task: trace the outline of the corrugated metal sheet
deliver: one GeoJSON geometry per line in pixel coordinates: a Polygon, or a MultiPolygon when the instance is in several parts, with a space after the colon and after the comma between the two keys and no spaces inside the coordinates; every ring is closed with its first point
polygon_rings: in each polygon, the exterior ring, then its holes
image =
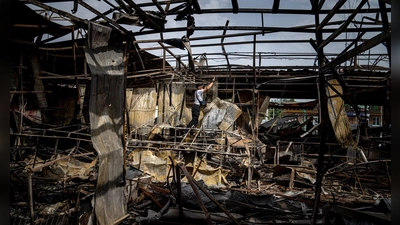
{"type": "Polygon", "coordinates": [[[123,138],[124,108],[125,103],[124,98],[124,70],[125,64],[123,58],[123,46],[122,37],[117,33],[111,35],[113,29],[94,23],[89,23],[88,36],[85,45],[85,56],[91,72],[91,89],[89,107],[89,113],[91,134],[93,146],[98,153],[99,157],[99,166],[94,207],[95,211],[96,219],[98,225],[105,225],[112,224],[127,214],[127,207],[124,187],[121,184],[124,179],[124,159],[122,139],[123,138]]]}
{"type": "Polygon", "coordinates": [[[156,111],[157,95],[155,88],[137,88],[135,89],[127,89],[126,93],[127,105],[127,109],[129,113],[129,125],[136,129],[143,126],[148,125],[152,126],[155,116],[156,111]]]}
{"type": "Polygon", "coordinates": [[[242,113],[242,110],[236,105],[226,101],[222,100],[217,97],[209,104],[208,104],[204,111],[207,114],[212,108],[216,108],[223,109],[226,111],[225,115],[219,126],[218,126],[220,130],[226,130],[231,129],[233,124],[236,120],[242,113]]]}
{"type": "Polygon", "coordinates": [[[167,182],[167,176],[170,169],[169,161],[168,156],[174,157],[174,152],[170,151],[163,151],[157,152],[149,150],[135,150],[130,153],[128,158],[132,166],[148,174],[152,177],[153,181],[163,182],[167,182]]]}
{"type": "MultiPolygon", "coordinates": [[[[331,87],[327,86],[326,91],[328,99],[328,109],[329,117],[333,127],[336,138],[338,142],[346,147],[354,145],[354,140],[353,140],[351,131],[350,124],[344,105],[344,100],[340,97],[334,97],[330,98],[330,96],[338,95],[331,87]]],[[[336,90],[338,92],[341,94],[344,93],[340,85],[336,79],[333,79],[328,81],[336,90]]]]}
{"type": "Polygon", "coordinates": [[[186,110],[184,98],[185,87],[183,83],[179,82],[174,82],[170,85],[167,83],[160,83],[160,90],[158,103],[159,107],[159,113],[157,123],[161,123],[164,122],[168,123],[173,126],[177,126],[181,123],[180,118],[182,108],[183,109],[182,114],[182,118],[185,118],[189,114],[189,116],[191,112],[186,110]],[[182,107],[184,103],[183,108],[182,107]]]}

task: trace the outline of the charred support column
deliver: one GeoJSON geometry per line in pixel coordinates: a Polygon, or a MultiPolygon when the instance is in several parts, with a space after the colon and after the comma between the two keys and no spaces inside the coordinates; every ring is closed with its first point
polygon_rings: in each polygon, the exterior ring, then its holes
{"type": "Polygon", "coordinates": [[[48,106],[45,94],[45,89],[42,81],[39,77],[41,74],[41,61],[38,49],[36,48],[31,52],[30,57],[30,61],[35,81],[34,87],[34,91],[36,91],[36,94],[40,108],[42,115],[42,119],[45,123],[46,122],[46,118],[45,109],[49,107],[48,106]]]}
{"type": "MultiPolygon", "coordinates": [[[[321,119],[319,129],[320,139],[320,143],[318,151],[317,172],[315,187],[315,198],[312,216],[311,223],[312,225],[316,225],[319,204],[320,200],[321,188],[323,176],[323,169],[325,148],[326,130],[326,122],[328,118],[327,97],[326,99],[325,81],[324,72],[320,71],[324,64],[324,57],[323,46],[317,48],[319,75],[319,89],[320,104],[319,109],[321,113],[321,119]]],[[[319,18],[318,1],[313,1],[313,7],[315,15],[315,24],[317,28],[319,25],[319,18]]],[[[317,46],[321,46],[322,40],[322,28],[316,31],[316,36],[317,46]]]]}
{"type": "Polygon", "coordinates": [[[91,71],[91,88],[89,109],[91,133],[93,145],[99,156],[99,171],[95,197],[95,214],[98,225],[107,225],[112,224],[125,216],[127,211],[124,190],[125,181],[124,176],[123,139],[124,109],[124,70],[122,37],[120,33],[116,32],[110,28],[90,22],[88,32],[88,36],[85,45],[85,55],[91,71]]]}

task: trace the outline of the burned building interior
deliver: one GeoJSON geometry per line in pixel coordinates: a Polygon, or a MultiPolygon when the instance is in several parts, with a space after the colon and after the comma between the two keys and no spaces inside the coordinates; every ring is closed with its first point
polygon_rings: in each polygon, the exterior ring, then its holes
{"type": "Polygon", "coordinates": [[[11,0],[10,27],[10,216],[11,224],[99,224],[333,224],[391,224],[391,0],[312,0],[308,1],[272,0],[265,1],[151,0],[11,0]],[[187,130],[197,84],[209,84],[214,77],[216,82],[205,94],[207,105],[202,108],[198,125],[187,130]],[[367,122],[367,108],[379,107],[379,115],[373,124],[367,122]],[[273,109],[302,113],[270,115],[273,109]],[[347,110],[352,110],[358,122],[350,124],[347,110]],[[274,99],[294,99],[290,102],[275,102],[274,99]]]}

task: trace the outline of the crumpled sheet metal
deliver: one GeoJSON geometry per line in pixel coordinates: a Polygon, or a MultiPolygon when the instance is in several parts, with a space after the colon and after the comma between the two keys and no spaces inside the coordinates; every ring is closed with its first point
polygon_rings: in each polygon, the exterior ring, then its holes
{"type": "MultiPolygon", "coordinates": [[[[128,161],[130,161],[131,165],[136,168],[153,177],[153,181],[162,182],[166,182],[168,173],[170,169],[171,161],[167,158],[171,155],[173,159],[174,151],[164,151],[156,152],[149,150],[135,150],[130,153],[128,157],[128,161]]],[[[194,177],[195,180],[203,180],[207,186],[212,187],[225,187],[228,183],[226,177],[230,171],[222,168],[217,168],[207,165],[206,159],[200,159],[196,157],[195,163],[189,163],[185,166],[191,171],[196,170],[194,177]],[[200,166],[197,165],[201,162],[200,166]]],[[[187,181],[187,179],[183,177],[182,181],[187,181]]]]}
{"type": "MultiPolygon", "coordinates": [[[[206,158],[200,158],[196,156],[195,159],[194,163],[192,162],[187,164],[186,167],[189,171],[193,171],[192,176],[194,173],[194,179],[198,181],[201,180],[209,187],[218,188],[222,188],[226,187],[227,184],[228,186],[228,180],[227,182],[226,177],[230,171],[226,169],[213,167],[207,164],[207,162],[206,158]],[[200,162],[200,167],[199,165],[200,162]]],[[[184,182],[188,182],[186,177],[181,180],[184,182]]]]}
{"type": "Polygon", "coordinates": [[[206,105],[208,106],[204,109],[205,116],[212,110],[210,109],[216,108],[225,110],[226,112],[221,122],[219,123],[218,128],[221,130],[227,130],[231,127],[238,117],[242,114],[242,110],[235,104],[222,100],[217,97],[210,103],[206,105]]]}
{"type": "Polygon", "coordinates": [[[139,195],[138,191],[140,187],[141,188],[147,189],[148,184],[152,183],[151,182],[151,176],[149,175],[144,175],[144,176],[131,179],[127,179],[127,181],[125,187],[125,191],[126,197],[128,202],[132,202],[134,204],[138,203],[141,199],[140,197],[139,199],[139,195]]]}
{"type": "MultiPolygon", "coordinates": [[[[329,118],[332,124],[337,141],[341,144],[347,147],[349,146],[353,146],[355,142],[352,137],[352,133],[349,120],[344,106],[344,100],[340,97],[329,97],[337,94],[331,87],[327,86],[326,92],[328,99],[328,110],[329,118]]],[[[332,79],[328,81],[341,95],[343,93],[342,89],[340,85],[336,79],[332,79]]]]}
{"type": "Polygon", "coordinates": [[[68,210],[68,205],[67,201],[62,201],[64,202],[58,202],[54,204],[48,205],[43,206],[39,208],[38,213],[40,215],[52,215],[56,213],[58,211],[62,212],[68,210]]]}
{"type": "MultiPolygon", "coordinates": [[[[74,158],[64,158],[66,159],[61,159],[53,164],[43,168],[42,171],[43,176],[59,180],[68,177],[69,179],[78,178],[85,180],[91,178],[89,177],[94,177],[94,167],[97,161],[97,158],[92,161],[93,162],[87,163],[78,160],[74,158]]],[[[37,167],[48,162],[36,157],[35,166],[37,167]]],[[[33,165],[34,158],[30,158],[28,162],[26,169],[31,168],[30,164],[33,165]]],[[[59,153],[55,159],[66,156],[59,153]]]]}
{"type": "Polygon", "coordinates": [[[202,124],[203,128],[208,129],[217,129],[219,124],[222,122],[226,114],[226,109],[213,108],[205,114],[202,120],[202,124]]]}
{"type": "Polygon", "coordinates": [[[157,98],[157,93],[155,88],[137,88],[133,89],[127,89],[126,94],[127,109],[129,113],[129,125],[134,128],[138,128],[148,124],[152,124],[156,110],[157,98]]]}
{"type": "Polygon", "coordinates": [[[163,151],[157,152],[149,150],[136,150],[129,153],[128,159],[132,166],[148,174],[153,177],[153,181],[166,182],[167,180],[168,171],[170,170],[170,163],[168,157],[171,156],[173,157],[173,151],[163,151]]]}

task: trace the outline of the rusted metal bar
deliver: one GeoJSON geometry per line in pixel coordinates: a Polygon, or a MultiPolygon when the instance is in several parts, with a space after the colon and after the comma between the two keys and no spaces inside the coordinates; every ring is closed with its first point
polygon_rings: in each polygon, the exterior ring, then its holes
{"type": "Polygon", "coordinates": [[[179,210],[179,214],[180,218],[184,218],[183,208],[182,195],[181,177],[181,173],[180,168],[176,165],[175,165],[173,160],[171,156],[169,156],[172,163],[173,168],[175,172],[175,176],[177,188],[178,195],[177,197],[179,210]]]}
{"type": "Polygon", "coordinates": [[[392,185],[391,180],[392,182],[391,177],[391,172],[390,174],[388,164],[389,163],[385,162],[386,170],[388,177],[389,181],[389,185],[392,186],[391,183],[392,185]]]}
{"type": "Polygon", "coordinates": [[[237,14],[239,9],[238,2],[237,0],[231,0],[232,8],[232,12],[235,14],[237,14]]]}
{"type": "MultiPolygon", "coordinates": [[[[299,28],[293,27],[267,27],[245,26],[230,26],[225,28],[228,30],[237,30],[260,31],[255,34],[262,34],[262,32],[268,33],[279,32],[292,32],[311,33],[315,33],[316,29],[309,25],[310,28],[303,28],[306,26],[297,27],[299,28]]],[[[362,28],[347,28],[342,32],[358,32],[362,31],[375,32],[382,31],[382,28],[378,27],[364,27],[362,28]]],[[[196,30],[222,30],[226,27],[222,26],[196,26],[196,30]]],[[[188,27],[184,26],[186,27],[167,28],[162,31],[163,33],[172,32],[186,31],[188,27]]],[[[159,31],[151,30],[146,31],[135,32],[131,35],[137,36],[150,34],[159,33],[159,31]]],[[[337,29],[331,28],[327,28],[322,30],[323,33],[332,33],[338,30],[337,29]]],[[[237,36],[244,36],[241,34],[237,36]]]]}
{"type": "MultiPolygon", "coordinates": [[[[334,39],[342,33],[347,27],[358,13],[361,9],[363,6],[368,0],[362,0],[358,6],[347,19],[348,20],[337,29],[328,37],[318,45],[319,48],[323,48],[325,46],[330,43],[330,41],[334,39]]],[[[320,26],[320,25],[321,24],[317,25],[320,26]]]]}
{"type": "Polygon", "coordinates": [[[35,224],[35,220],[34,205],[33,196],[32,177],[32,173],[30,172],[28,172],[28,194],[29,202],[30,216],[31,224],[35,224]]]}
{"type": "Polygon", "coordinates": [[[86,3],[82,0],[78,0],[81,5],[90,11],[97,15],[98,15],[106,21],[112,25],[117,29],[123,34],[127,34],[128,33],[127,29],[126,29],[117,23],[106,16],[105,16],[101,13],[88,4],[86,3]]]}
{"type": "MultiPolygon", "coordinates": [[[[126,7],[128,6],[124,4],[122,0],[114,0],[116,1],[118,5],[120,5],[122,9],[124,9],[125,12],[129,14],[131,14],[135,12],[130,8],[126,7]]],[[[115,6],[114,8],[116,8],[115,6]]]]}
{"type": "MultiPolygon", "coordinates": [[[[71,37],[73,56],[74,69],[74,73],[77,74],[77,70],[76,57],[75,40],[74,33],[74,28],[72,25],[71,32],[71,37]]],[[[78,86],[79,88],[78,82],[77,84],[78,92],[79,94],[79,90],[78,86]]],[[[75,79],[77,83],[77,79],[75,77],[75,79]]]]}
{"type": "Polygon", "coordinates": [[[164,10],[161,6],[159,2],[156,0],[152,0],[152,1],[157,8],[161,13],[163,15],[165,15],[166,14],[164,10]]]}
{"type": "MultiPolygon", "coordinates": [[[[308,9],[304,10],[300,9],[279,9],[276,13],[282,14],[301,15],[314,15],[313,11],[312,11],[308,9]]],[[[237,13],[257,13],[255,14],[264,13],[273,13],[272,9],[250,8],[239,8],[237,13]]],[[[214,13],[218,14],[223,13],[232,13],[232,9],[228,8],[218,8],[216,9],[202,9],[201,12],[203,14],[210,14],[214,13]]],[[[359,10],[359,13],[375,13],[380,12],[380,8],[371,8],[369,9],[363,9],[359,10]]],[[[351,9],[341,9],[336,12],[336,14],[349,14],[353,12],[355,10],[351,9]]],[[[329,9],[321,9],[319,14],[328,14],[331,10],[329,9]]],[[[166,14],[170,15],[174,15],[178,13],[179,12],[173,12],[169,13],[166,14]]],[[[315,8],[318,8],[318,4],[317,7],[315,8]]],[[[387,9],[390,10],[391,12],[391,9],[387,9]]]]}
{"type": "MultiPolygon", "coordinates": [[[[319,129],[320,139],[320,144],[318,149],[317,170],[315,186],[314,203],[312,215],[311,220],[311,225],[315,225],[317,221],[317,216],[320,200],[320,196],[322,188],[324,158],[324,154],[326,150],[326,129],[326,125],[328,118],[328,109],[326,96],[325,81],[325,77],[323,72],[319,68],[318,73],[319,77],[318,88],[319,99],[320,103],[319,107],[320,115],[320,125],[319,129]]],[[[316,38],[317,46],[321,46],[317,48],[318,62],[318,67],[321,68],[324,64],[324,55],[323,46],[321,45],[323,38],[322,33],[321,29],[316,32],[316,38]]],[[[319,21],[320,11],[316,9],[315,16],[315,25],[317,28],[320,23],[319,21]]],[[[313,8],[317,9],[318,1],[314,1],[313,8]]]]}
{"type": "Polygon", "coordinates": [[[53,93],[53,91],[48,91],[44,90],[46,91],[10,91],[10,94],[30,94],[45,93],[53,93]]]}
{"type": "Polygon", "coordinates": [[[322,22],[318,25],[316,30],[318,31],[323,28],[336,13],[341,8],[343,4],[347,2],[347,0],[339,0],[333,8],[327,15],[322,22]]]}
{"type": "Polygon", "coordinates": [[[80,23],[81,27],[84,24],[87,29],[87,24],[88,24],[85,20],[81,19],[78,17],[71,15],[71,14],[64,11],[60,10],[57,9],[42,3],[36,0],[26,0],[27,2],[37,6],[44,9],[48,10],[57,14],[68,18],[72,20],[73,21],[80,23]]]}
{"type": "Polygon", "coordinates": [[[274,0],[273,3],[272,9],[272,13],[277,13],[279,9],[280,1],[281,0],[274,0]]]}
{"type": "Polygon", "coordinates": [[[251,122],[253,127],[252,126],[252,130],[253,140],[255,140],[254,131],[255,133],[255,119],[256,107],[255,103],[256,99],[256,89],[255,89],[257,85],[256,86],[257,81],[256,70],[256,48],[257,42],[256,35],[254,35],[253,38],[253,50],[252,54],[253,58],[253,66],[252,70],[253,76],[253,80],[252,101],[252,118],[251,122]]]}
{"type": "MultiPolygon", "coordinates": [[[[223,32],[220,44],[223,52],[223,56],[224,55],[227,62],[228,68],[229,72],[230,70],[230,64],[228,56],[225,49],[224,42],[226,31],[226,29],[224,29],[223,32]]],[[[225,27],[227,27],[229,23],[229,20],[227,20],[225,24],[225,27]]]]}
{"type": "Polygon", "coordinates": [[[294,185],[295,174],[296,170],[295,168],[290,168],[291,170],[289,184],[289,190],[293,189],[294,185]]]}
{"type": "Polygon", "coordinates": [[[64,159],[77,157],[89,155],[93,155],[95,153],[90,152],[89,153],[85,153],[73,155],[70,155],[58,158],[49,162],[45,163],[33,168],[28,168],[29,173],[34,173],[34,172],[39,170],[50,165],[54,164],[56,162],[64,159]]]}
{"type": "Polygon", "coordinates": [[[164,30],[164,26],[163,23],[161,28],[151,17],[150,17],[134,2],[131,0],[123,0],[129,5],[133,8],[134,8],[136,13],[139,15],[142,20],[147,22],[153,29],[159,32],[163,31],[164,30]]]}
{"type": "MultiPolygon", "coordinates": [[[[50,29],[55,29],[54,26],[47,25],[33,24],[10,24],[11,27],[26,28],[30,28],[45,29],[49,28],[50,29]]],[[[61,27],[57,27],[57,29],[65,30],[69,30],[74,27],[72,26],[59,26],[61,27]]]]}
{"type": "Polygon", "coordinates": [[[140,189],[144,192],[146,196],[148,196],[158,207],[163,208],[163,207],[159,201],[148,191],[145,189],[141,187],[138,188],[140,189]]]}
{"type": "MultiPolygon", "coordinates": [[[[270,39],[268,40],[259,40],[258,39],[257,44],[264,43],[305,43],[309,42],[309,39],[284,39],[274,40],[270,39]]],[[[232,34],[226,34],[224,35],[207,36],[199,37],[192,37],[191,40],[192,41],[206,40],[222,38],[229,37],[243,36],[242,35],[232,34]],[[235,36],[230,36],[233,35],[235,36]]],[[[227,42],[226,43],[224,39],[224,45],[252,44],[254,42],[252,41],[245,41],[227,42]]],[[[222,43],[218,42],[214,42],[216,43],[204,43],[196,45],[197,44],[191,44],[191,47],[212,46],[218,46],[222,43]]],[[[138,40],[134,42],[136,43],[144,43],[163,42],[163,40],[161,39],[148,39],[144,40],[138,40]]],[[[70,47],[51,48],[43,47],[39,47],[39,49],[44,50],[55,50],[59,49],[61,50],[70,49],[70,47]]],[[[332,42],[347,42],[350,40],[348,39],[334,39],[336,40],[332,40],[332,42]]],[[[147,50],[153,50],[160,49],[160,47],[156,47],[158,48],[141,48],[142,51],[147,50]]],[[[171,46],[167,46],[164,48],[176,48],[178,47],[171,46]]],[[[304,54],[298,53],[300,54],[296,54],[296,56],[306,55],[310,55],[308,54],[304,54]]],[[[365,39],[358,38],[357,41],[365,41],[365,39]]],[[[337,55],[339,54],[332,53],[329,55],[337,55]]],[[[251,35],[255,35],[253,34],[259,35],[256,33],[251,33],[251,35]]],[[[286,55],[291,55],[289,54],[283,54],[286,55]]]]}
{"type": "MultiPolygon", "coordinates": [[[[379,1],[379,6],[381,10],[382,25],[383,31],[389,31],[390,27],[390,25],[388,19],[388,15],[386,11],[387,11],[386,5],[383,1],[379,1]]],[[[386,48],[387,48],[389,60],[389,66],[391,66],[391,41],[389,40],[387,41],[386,39],[385,44],[386,48]]]]}
{"type": "Polygon", "coordinates": [[[36,137],[56,138],[59,139],[65,139],[78,140],[91,142],[91,140],[90,139],[74,138],[76,137],[62,136],[46,135],[27,134],[25,133],[13,133],[9,135],[21,136],[36,137]]]}
{"type": "MultiPolygon", "coordinates": [[[[171,51],[167,48],[166,48],[162,42],[158,42],[163,49],[164,49],[172,56],[176,59],[180,58],[177,56],[171,51]]],[[[180,60],[179,59],[179,63],[186,69],[187,68],[185,64],[180,60]]]]}
{"type": "MultiPolygon", "coordinates": [[[[19,106],[19,112],[18,121],[14,121],[16,122],[17,130],[18,134],[21,134],[23,130],[23,116],[25,112],[24,93],[23,93],[19,96],[18,100],[19,106]]],[[[22,68],[24,60],[24,51],[21,50],[20,61],[19,60],[18,76],[20,77],[20,81],[19,86],[21,89],[20,91],[24,91],[24,77],[22,72],[22,68]]],[[[16,137],[14,145],[18,147],[21,143],[21,137],[19,136],[16,137]]],[[[17,113],[14,113],[14,117],[16,114],[17,113]]]]}
{"type": "Polygon", "coordinates": [[[356,182],[358,183],[363,195],[365,195],[363,187],[361,183],[361,181],[357,173],[355,168],[353,168],[353,170],[355,177],[356,182]]]}
{"type": "Polygon", "coordinates": [[[183,163],[178,163],[178,165],[177,165],[183,172],[187,178],[190,185],[191,185],[192,189],[195,194],[200,207],[204,213],[206,218],[209,225],[213,225],[210,214],[206,208],[200,196],[197,188],[195,184],[193,183],[195,182],[190,174],[187,170],[183,163]]]}
{"type": "MultiPolygon", "coordinates": [[[[348,48],[349,50],[353,45],[357,46],[357,44],[361,39],[361,37],[367,32],[360,32],[356,38],[356,39],[353,40],[352,43],[351,43],[344,48],[340,53],[339,55],[343,54],[343,53],[347,52],[348,48]]],[[[365,41],[364,39],[363,41],[365,41]]]]}

